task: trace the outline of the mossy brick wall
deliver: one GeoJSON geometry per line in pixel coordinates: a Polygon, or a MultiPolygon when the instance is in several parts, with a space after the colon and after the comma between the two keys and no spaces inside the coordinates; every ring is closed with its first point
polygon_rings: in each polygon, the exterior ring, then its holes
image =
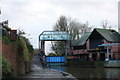
{"type": "MultiPolygon", "coordinates": [[[[15,44],[10,43],[12,44],[6,44],[2,42],[0,45],[2,45],[2,56],[6,58],[10,63],[14,71],[14,76],[17,76],[26,74],[26,68],[28,71],[27,72],[31,71],[29,70],[31,69],[28,69],[30,65],[26,67],[24,61],[23,62],[22,58],[20,58],[19,54],[18,56],[17,45],[15,44]]],[[[28,65],[28,64],[27,63],[27,65],[28,65]]]]}
{"type": "Polygon", "coordinates": [[[14,74],[18,75],[17,74],[17,49],[15,45],[11,45],[10,43],[10,45],[3,43],[2,44],[2,56],[4,56],[10,63],[14,71],[14,74]]]}

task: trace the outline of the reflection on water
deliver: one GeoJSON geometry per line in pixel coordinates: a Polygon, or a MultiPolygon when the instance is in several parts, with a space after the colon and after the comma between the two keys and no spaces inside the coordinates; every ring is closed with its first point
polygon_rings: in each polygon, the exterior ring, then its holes
{"type": "Polygon", "coordinates": [[[48,64],[51,69],[55,69],[61,71],[65,71],[65,66],[62,66],[66,64],[65,63],[47,63],[47,66],[48,64]]]}
{"type": "Polygon", "coordinates": [[[106,78],[120,78],[120,69],[116,68],[107,68],[105,69],[104,69],[106,74],[106,78]]]}
{"type": "Polygon", "coordinates": [[[47,63],[47,65],[65,65],[65,63],[47,63]]]}
{"type": "Polygon", "coordinates": [[[66,71],[64,66],[52,66],[49,68],[55,69],[59,71],[66,71]]]}
{"type": "Polygon", "coordinates": [[[120,78],[120,68],[82,68],[78,66],[50,66],[50,68],[58,70],[67,72],[73,75],[74,77],[79,78],[120,78]]]}

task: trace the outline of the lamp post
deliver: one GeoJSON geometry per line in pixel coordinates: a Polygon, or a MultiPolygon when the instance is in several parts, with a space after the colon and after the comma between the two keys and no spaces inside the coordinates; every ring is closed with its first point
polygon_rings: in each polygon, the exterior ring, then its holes
{"type": "Polygon", "coordinates": [[[38,42],[39,50],[40,52],[40,47],[41,49],[40,44],[40,34],[39,37],[38,41],[39,40],[38,42]]]}
{"type": "Polygon", "coordinates": [[[107,45],[107,57],[106,59],[108,62],[109,58],[109,47],[107,45]]]}

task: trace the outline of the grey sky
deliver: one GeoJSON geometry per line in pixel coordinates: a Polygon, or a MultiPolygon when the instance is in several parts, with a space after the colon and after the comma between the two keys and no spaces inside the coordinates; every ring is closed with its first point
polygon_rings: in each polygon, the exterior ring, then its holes
{"type": "MultiPolygon", "coordinates": [[[[18,0],[2,0],[0,4],[1,10],[2,10],[1,21],[4,20],[9,20],[9,26],[14,29],[22,29],[27,33],[31,35],[27,37],[29,37],[31,42],[34,47],[34,48],[38,48],[38,36],[42,31],[47,30],[52,30],[52,28],[55,23],[60,16],[60,15],[64,15],[73,19],[76,19],[84,24],[87,20],[91,26],[100,27],[103,20],[108,20],[110,24],[110,25],[114,26],[113,29],[117,29],[118,23],[118,1],[120,0],[99,0],[101,1],[95,0],[57,0],[18,0]]],[[[48,45],[50,45],[49,43],[48,45]]]]}

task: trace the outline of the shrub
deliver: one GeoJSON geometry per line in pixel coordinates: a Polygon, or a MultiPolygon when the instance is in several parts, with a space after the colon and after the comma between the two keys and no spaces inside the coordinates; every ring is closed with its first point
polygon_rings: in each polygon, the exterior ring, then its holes
{"type": "Polygon", "coordinates": [[[8,36],[2,36],[2,41],[7,44],[11,41],[10,40],[8,36]]]}
{"type": "Polygon", "coordinates": [[[8,77],[12,76],[13,70],[10,64],[7,59],[3,58],[2,59],[2,73],[3,77],[8,77]]]}
{"type": "Polygon", "coordinates": [[[32,46],[26,38],[22,36],[19,36],[18,41],[17,39],[18,47],[18,51],[19,55],[25,62],[29,62],[31,60],[31,56],[33,52],[33,50],[34,50],[32,46]]]}

